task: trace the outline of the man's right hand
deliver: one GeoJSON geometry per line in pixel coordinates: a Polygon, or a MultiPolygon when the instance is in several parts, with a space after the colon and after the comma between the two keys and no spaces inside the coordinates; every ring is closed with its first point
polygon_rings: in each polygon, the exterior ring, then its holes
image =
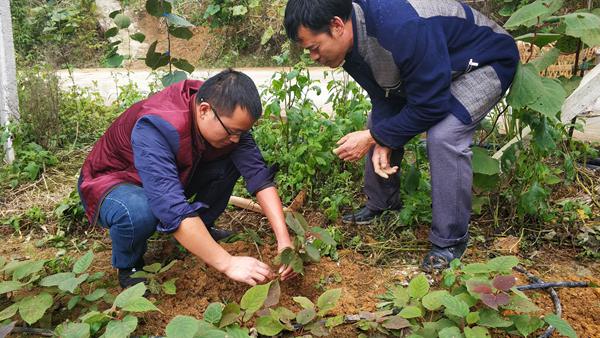
{"type": "Polygon", "coordinates": [[[230,256],[230,260],[226,265],[222,272],[230,278],[236,281],[245,283],[254,286],[258,284],[262,284],[267,282],[274,278],[275,276],[268,265],[252,257],[234,256],[230,256]]]}

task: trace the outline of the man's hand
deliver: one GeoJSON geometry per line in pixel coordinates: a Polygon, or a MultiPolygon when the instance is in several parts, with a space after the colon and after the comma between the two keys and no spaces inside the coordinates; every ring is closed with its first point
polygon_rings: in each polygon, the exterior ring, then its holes
{"type": "Polygon", "coordinates": [[[382,146],[376,144],[373,152],[372,161],[374,168],[375,173],[384,178],[389,178],[389,175],[395,174],[398,170],[398,166],[390,167],[390,158],[392,150],[390,148],[382,146]]]}
{"type": "Polygon", "coordinates": [[[263,284],[274,278],[274,275],[268,265],[252,257],[230,256],[231,257],[225,268],[222,272],[230,278],[236,281],[245,283],[254,286],[258,284],[263,284]]]}
{"type": "MultiPolygon", "coordinates": [[[[278,271],[280,275],[281,281],[284,281],[292,278],[296,276],[298,274],[297,273],[293,271],[292,267],[287,265],[281,265],[278,271]]],[[[293,249],[293,247],[291,243],[287,244],[283,244],[282,246],[281,242],[279,245],[278,243],[278,252],[279,254],[287,248],[289,248],[293,249]]]]}
{"type": "Polygon", "coordinates": [[[337,143],[338,147],[332,151],[341,159],[345,161],[351,161],[353,162],[362,159],[369,150],[375,144],[375,141],[371,135],[369,130],[364,130],[350,133],[341,138],[337,143]]]}

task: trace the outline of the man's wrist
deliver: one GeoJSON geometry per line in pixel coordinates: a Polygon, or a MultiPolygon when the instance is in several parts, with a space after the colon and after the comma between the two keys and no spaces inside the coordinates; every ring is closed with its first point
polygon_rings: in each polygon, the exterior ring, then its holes
{"type": "Polygon", "coordinates": [[[371,129],[366,129],[365,132],[366,136],[367,134],[369,145],[371,146],[377,144],[376,140],[374,139],[372,134],[370,130],[371,129]]]}
{"type": "Polygon", "coordinates": [[[223,257],[218,257],[220,258],[214,261],[213,268],[222,273],[224,273],[230,265],[232,257],[233,256],[228,253],[223,257]]]}

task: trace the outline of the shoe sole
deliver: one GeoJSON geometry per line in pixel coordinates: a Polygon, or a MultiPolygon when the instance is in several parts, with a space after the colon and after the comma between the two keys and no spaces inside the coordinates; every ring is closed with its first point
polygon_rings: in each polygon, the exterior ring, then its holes
{"type": "Polygon", "coordinates": [[[374,220],[364,221],[356,221],[352,220],[352,221],[342,219],[342,223],[345,224],[350,224],[363,225],[367,225],[372,224],[374,220]]]}

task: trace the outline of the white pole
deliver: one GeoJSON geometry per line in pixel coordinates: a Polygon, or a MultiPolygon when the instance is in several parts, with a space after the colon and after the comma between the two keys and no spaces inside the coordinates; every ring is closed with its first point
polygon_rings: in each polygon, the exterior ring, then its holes
{"type": "MultiPolygon", "coordinates": [[[[14,51],[11,14],[9,0],[0,0],[0,132],[7,131],[10,121],[15,121],[19,119],[16,73],[16,64],[14,51]]],[[[9,138],[5,146],[5,161],[11,163],[15,160],[15,155],[12,146],[12,140],[9,134],[9,138]]]]}

